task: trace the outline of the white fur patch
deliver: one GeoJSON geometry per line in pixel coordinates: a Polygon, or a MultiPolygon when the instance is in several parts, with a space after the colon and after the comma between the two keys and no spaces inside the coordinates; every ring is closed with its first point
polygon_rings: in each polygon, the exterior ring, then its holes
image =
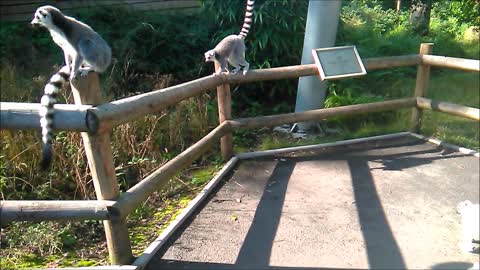
{"type": "Polygon", "coordinates": [[[52,125],[52,120],[49,118],[43,118],[40,120],[40,124],[42,128],[42,133],[44,136],[47,132],[46,128],[52,125]]]}
{"type": "Polygon", "coordinates": [[[58,74],[55,74],[51,77],[50,82],[61,82],[62,84],[66,82],[62,76],[57,73],[58,74]]]}
{"type": "Polygon", "coordinates": [[[66,74],[70,74],[70,70],[69,70],[68,66],[63,66],[60,70],[59,72],[61,72],[66,74]]]}
{"type": "Polygon", "coordinates": [[[48,95],[43,95],[41,99],[41,105],[46,106],[51,105],[49,104],[54,104],[56,101],[56,99],[48,95]]]}
{"type": "Polygon", "coordinates": [[[49,135],[44,135],[42,138],[42,142],[45,144],[49,143],[50,140],[51,142],[51,136],[49,135]]]}
{"type": "Polygon", "coordinates": [[[49,110],[47,107],[41,107],[39,110],[39,115],[40,117],[44,117],[48,114],[49,110]]]}
{"type": "Polygon", "coordinates": [[[59,89],[55,86],[49,83],[49,84],[46,85],[44,89],[44,93],[48,95],[55,94],[59,92],[59,89]]]}

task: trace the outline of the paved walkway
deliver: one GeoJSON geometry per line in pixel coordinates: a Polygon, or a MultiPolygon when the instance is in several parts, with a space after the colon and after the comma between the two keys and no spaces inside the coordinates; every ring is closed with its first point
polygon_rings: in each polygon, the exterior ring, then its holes
{"type": "Polygon", "coordinates": [[[148,269],[323,269],[352,268],[392,269],[466,269],[480,259],[478,254],[460,252],[457,245],[460,235],[459,215],[455,211],[456,203],[468,199],[478,204],[479,198],[479,159],[409,137],[378,141],[363,144],[338,147],[333,150],[312,152],[252,160],[242,161],[231,176],[172,238],[171,242],[148,264],[148,269]]]}

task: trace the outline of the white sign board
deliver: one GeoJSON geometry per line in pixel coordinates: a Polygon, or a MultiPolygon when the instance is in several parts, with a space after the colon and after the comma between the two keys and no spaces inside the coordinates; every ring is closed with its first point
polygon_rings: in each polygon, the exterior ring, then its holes
{"type": "Polygon", "coordinates": [[[365,68],[360,58],[355,46],[344,46],[342,47],[333,47],[329,48],[313,49],[312,52],[315,62],[318,68],[321,80],[335,79],[349,77],[364,75],[366,74],[365,68]]]}

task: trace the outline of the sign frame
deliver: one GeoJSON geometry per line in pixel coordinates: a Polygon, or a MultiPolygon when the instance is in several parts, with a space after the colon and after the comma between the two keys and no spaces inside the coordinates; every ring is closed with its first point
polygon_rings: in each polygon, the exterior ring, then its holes
{"type": "MultiPolygon", "coordinates": [[[[319,72],[320,78],[322,81],[324,80],[344,78],[365,75],[367,72],[355,46],[351,45],[352,46],[345,46],[313,49],[312,53],[314,60],[319,72]],[[353,72],[346,73],[340,72],[336,72],[336,74],[330,75],[325,74],[331,74],[327,69],[332,67],[326,67],[326,63],[327,59],[325,59],[327,54],[330,54],[336,51],[340,52],[343,51],[347,52],[351,55],[343,55],[346,61],[351,61],[357,70],[353,72]],[[353,57],[351,56],[353,52],[353,57]]],[[[332,62],[330,58],[329,65],[332,66],[332,62]]]]}

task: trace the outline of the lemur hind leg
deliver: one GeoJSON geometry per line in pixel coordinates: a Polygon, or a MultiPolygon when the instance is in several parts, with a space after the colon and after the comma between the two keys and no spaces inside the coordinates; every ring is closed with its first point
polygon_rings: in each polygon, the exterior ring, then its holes
{"type": "Polygon", "coordinates": [[[234,74],[236,74],[241,68],[240,66],[237,62],[233,62],[233,64],[230,60],[229,63],[235,68],[229,73],[234,74]]]}
{"type": "Polygon", "coordinates": [[[64,50],[64,54],[65,64],[68,68],[68,71],[70,75],[71,73],[72,61],[72,57],[64,50]]]}
{"type": "Polygon", "coordinates": [[[83,57],[79,54],[78,54],[74,57],[73,61],[73,65],[70,76],[70,80],[73,81],[71,80],[75,81],[79,72],[81,64],[83,63],[83,57]]]}

